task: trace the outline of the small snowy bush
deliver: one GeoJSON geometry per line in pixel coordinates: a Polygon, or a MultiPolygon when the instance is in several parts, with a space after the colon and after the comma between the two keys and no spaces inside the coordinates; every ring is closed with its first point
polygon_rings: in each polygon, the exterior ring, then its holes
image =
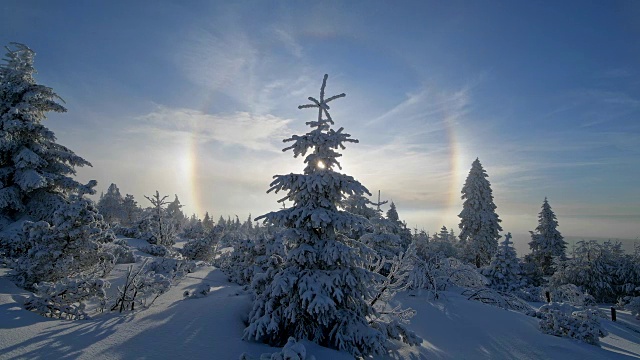
{"type": "Polygon", "coordinates": [[[630,311],[633,316],[635,316],[640,319],[640,297],[630,297],[629,299],[628,297],[628,302],[624,306],[625,309],[630,311]]]}
{"type": "Polygon", "coordinates": [[[206,234],[205,236],[188,241],[181,250],[182,255],[186,258],[192,260],[198,260],[208,262],[212,261],[215,255],[216,246],[218,242],[220,235],[218,231],[213,230],[206,234]]]}
{"type": "Polygon", "coordinates": [[[556,336],[573,338],[593,345],[599,346],[599,338],[608,335],[607,331],[601,325],[597,310],[589,309],[582,310],[569,304],[561,303],[550,303],[542,306],[536,315],[541,318],[539,325],[540,330],[544,333],[556,336]]]}
{"type": "Polygon", "coordinates": [[[556,302],[561,302],[568,303],[575,306],[590,306],[596,304],[595,299],[590,295],[581,290],[579,287],[573,284],[566,284],[560,286],[548,289],[551,295],[551,299],[556,302]]]}
{"type": "Polygon", "coordinates": [[[306,349],[303,344],[296,341],[294,337],[290,337],[285,345],[280,352],[274,353],[266,353],[261,355],[259,360],[315,360],[315,357],[313,355],[307,356],[306,349]]]}
{"type": "Polygon", "coordinates": [[[147,245],[139,247],[139,250],[150,255],[160,257],[164,257],[170,254],[169,250],[165,247],[160,245],[150,244],[147,245]]]}
{"type": "Polygon", "coordinates": [[[90,317],[85,311],[87,300],[98,299],[103,309],[106,303],[106,294],[105,289],[109,288],[110,284],[107,280],[82,277],[71,279],[65,278],[54,283],[50,282],[45,282],[38,284],[34,284],[35,293],[26,301],[24,305],[27,310],[35,312],[46,317],[70,320],[86,319],[90,317]]]}
{"type": "Polygon", "coordinates": [[[187,291],[186,290],[183,294],[184,298],[188,299],[189,298],[200,298],[205,297],[209,294],[211,290],[211,286],[206,283],[202,283],[197,286],[195,290],[191,292],[187,291]]]}
{"type": "Polygon", "coordinates": [[[498,250],[493,256],[489,265],[482,269],[482,273],[490,282],[490,287],[502,292],[510,292],[521,288],[524,284],[521,274],[521,266],[512,242],[510,241],[512,237],[511,233],[507,233],[504,241],[500,243],[498,250]]]}
{"type": "Polygon", "coordinates": [[[283,234],[278,234],[274,237],[265,235],[260,235],[255,238],[242,239],[235,242],[233,250],[225,256],[220,262],[221,270],[228,276],[230,281],[234,282],[240,285],[246,285],[251,283],[257,274],[267,273],[272,263],[271,257],[276,256],[281,259],[285,257],[284,243],[286,236],[286,232],[283,234]]]}
{"type": "Polygon", "coordinates": [[[19,258],[14,269],[19,283],[27,288],[38,282],[53,282],[68,277],[74,277],[86,274],[97,274],[106,275],[115,262],[113,255],[106,251],[103,245],[113,241],[114,236],[90,199],[80,198],[60,208],[54,213],[52,223],[41,221],[35,223],[25,222],[23,228],[29,248],[26,254],[19,258]]]}
{"type": "Polygon", "coordinates": [[[166,258],[160,258],[148,262],[146,266],[146,271],[153,272],[174,278],[180,278],[184,277],[188,273],[190,273],[194,271],[196,267],[196,262],[188,260],[182,260],[166,258]]]}
{"type": "Polygon", "coordinates": [[[516,290],[514,293],[519,298],[529,302],[546,302],[544,291],[543,287],[537,287],[532,286],[516,290]]]}
{"type": "Polygon", "coordinates": [[[122,236],[132,238],[137,238],[137,235],[139,235],[137,227],[135,226],[128,227],[118,224],[116,225],[111,227],[111,228],[115,235],[122,236]]]}
{"type": "Polygon", "coordinates": [[[136,262],[136,257],[130,247],[126,245],[122,245],[115,242],[111,244],[104,244],[105,250],[113,255],[115,259],[115,264],[130,264],[136,262]]]}
{"type": "Polygon", "coordinates": [[[31,246],[23,230],[26,220],[21,220],[8,225],[0,232],[0,254],[12,259],[16,259],[26,254],[31,246]]]}

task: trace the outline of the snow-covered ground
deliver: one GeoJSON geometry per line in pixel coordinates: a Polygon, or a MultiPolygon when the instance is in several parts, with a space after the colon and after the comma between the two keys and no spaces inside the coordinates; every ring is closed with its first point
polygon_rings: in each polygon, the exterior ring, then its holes
{"type": "MultiPolygon", "coordinates": [[[[0,359],[238,359],[243,352],[257,359],[263,354],[278,351],[265,345],[241,340],[247,314],[251,306],[250,297],[238,286],[228,282],[224,274],[211,266],[201,266],[164,294],[149,309],[127,314],[110,313],[98,314],[89,320],[65,321],[48,319],[23,309],[22,304],[28,293],[14,285],[7,277],[8,269],[0,269],[0,359]],[[194,289],[204,281],[213,289],[207,297],[195,299],[183,299],[184,291],[194,289]]],[[[418,311],[409,327],[425,340],[420,347],[399,346],[388,356],[379,358],[406,359],[620,359],[640,358],[640,322],[624,311],[618,311],[618,323],[602,320],[610,335],[600,340],[603,346],[597,347],[573,340],[542,334],[537,327],[538,320],[516,312],[509,311],[468,300],[458,294],[446,292],[436,301],[424,294],[412,296],[406,293],[399,294],[398,301],[418,311]]],[[[305,342],[307,353],[319,359],[351,359],[350,355],[305,342]]],[[[117,278],[124,276],[127,266],[120,265],[110,274],[117,284],[117,278]]]]}

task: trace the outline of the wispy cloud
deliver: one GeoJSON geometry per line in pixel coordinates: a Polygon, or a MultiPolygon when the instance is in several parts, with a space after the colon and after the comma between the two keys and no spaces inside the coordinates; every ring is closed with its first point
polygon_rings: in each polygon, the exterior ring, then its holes
{"type": "Polygon", "coordinates": [[[367,127],[373,125],[383,122],[396,122],[400,121],[406,126],[410,126],[419,124],[423,125],[419,130],[428,132],[428,129],[441,130],[443,126],[442,122],[446,120],[456,120],[467,113],[467,106],[469,102],[469,89],[463,89],[453,92],[447,92],[437,91],[432,88],[422,88],[418,92],[406,94],[406,99],[392,108],[367,123],[367,127]]]}
{"type": "Polygon", "coordinates": [[[280,41],[289,51],[293,55],[297,58],[303,58],[303,48],[301,44],[296,40],[292,33],[281,28],[275,28],[273,31],[276,36],[280,41]]]}
{"type": "MultiPolygon", "coordinates": [[[[281,113],[288,110],[281,105],[288,102],[299,93],[304,93],[303,99],[309,96],[308,89],[317,87],[317,78],[321,72],[313,70],[304,55],[303,48],[292,32],[287,31],[285,27],[272,26],[259,34],[248,34],[241,30],[226,29],[223,33],[209,29],[198,28],[190,31],[182,48],[177,53],[175,61],[177,65],[191,82],[202,88],[203,96],[211,96],[219,93],[234,103],[226,104],[229,108],[240,109],[256,114],[281,113]]],[[[225,106],[218,101],[217,106],[225,106]]]]}
{"type": "Polygon", "coordinates": [[[138,117],[134,120],[140,121],[140,125],[135,126],[130,131],[141,133],[153,133],[155,137],[160,137],[166,139],[175,139],[177,133],[184,133],[189,134],[199,141],[214,141],[227,145],[237,145],[253,150],[279,151],[280,149],[273,144],[291,133],[286,127],[290,120],[282,119],[272,115],[256,115],[245,112],[238,112],[228,115],[210,115],[198,110],[159,106],[152,112],[138,117]]]}
{"type": "Polygon", "coordinates": [[[640,113],[640,99],[622,91],[616,91],[604,90],[596,88],[590,88],[588,89],[577,89],[558,97],[558,99],[561,103],[552,110],[543,115],[542,118],[551,118],[558,117],[579,119],[578,127],[586,128],[616,121],[626,122],[630,121],[629,116],[640,113]]]}
{"type": "Polygon", "coordinates": [[[257,51],[251,44],[247,36],[240,32],[228,32],[221,36],[204,30],[195,31],[189,38],[189,42],[177,55],[177,61],[183,69],[187,77],[193,82],[213,90],[217,90],[229,86],[233,87],[239,78],[243,78],[242,74],[254,66],[258,55],[257,51]]]}
{"type": "Polygon", "coordinates": [[[609,79],[615,79],[626,78],[630,77],[634,75],[634,72],[626,68],[612,68],[604,71],[596,75],[596,77],[604,78],[609,79]]]}

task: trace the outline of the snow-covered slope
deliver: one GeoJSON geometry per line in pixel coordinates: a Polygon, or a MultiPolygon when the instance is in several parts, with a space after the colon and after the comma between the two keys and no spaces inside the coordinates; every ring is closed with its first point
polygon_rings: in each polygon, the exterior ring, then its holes
{"type": "MultiPolygon", "coordinates": [[[[240,340],[251,303],[249,298],[239,286],[229,283],[220,271],[204,265],[159,298],[151,308],[139,312],[124,314],[111,313],[98,315],[91,320],[71,321],[50,320],[22,309],[21,304],[28,293],[14,286],[6,276],[7,269],[0,269],[0,359],[237,359],[244,352],[257,359],[261,354],[277,351],[269,346],[240,340]],[[209,283],[213,291],[205,298],[183,300],[184,290],[192,290],[203,282],[209,283]]],[[[619,312],[617,324],[604,319],[605,327],[611,334],[602,340],[601,348],[571,340],[542,334],[538,331],[536,319],[517,313],[470,301],[454,293],[444,293],[444,297],[434,301],[424,295],[412,296],[401,294],[399,301],[419,311],[409,327],[425,340],[421,347],[399,346],[388,358],[411,359],[621,359],[640,358],[640,322],[624,312],[619,312]]],[[[318,359],[351,359],[349,355],[304,342],[308,352],[318,359]]],[[[118,277],[124,274],[126,266],[119,266],[112,275],[118,277]]]]}
{"type": "MultiPolygon", "coordinates": [[[[263,344],[245,342],[241,340],[245,325],[243,321],[249,312],[251,304],[250,300],[240,287],[229,283],[221,272],[211,267],[201,267],[159,298],[149,309],[131,314],[114,313],[98,315],[89,320],[77,321],[51,320],[22,309],[21,305],[28,293],[14,286],[6,276],[7,270],[0,268],[0,359],[182,359],[236,359],[245,352],[257,358],[263,353],[278,351],[263,344]],[[212,286],[212,292],[205,298],[183,300],[183,291],[195,289],[203,281],[212,286]]],[[[306,343],[307,350],[320,359],[350,359],[348,355],[306,343]]],[[[124,275],[125,267],[119,266],[113,275],[124,275]]]]}
{"type": "Polygon", "coordinates": [[[629,355],[640,358],[640,321],[633,319],[629,313],[618,312],[618,324],[603,319],[603,323],[611,335],[602,339],[602,348],[569,339],[545,335],[538,330],[538,319],[514,312],[472,301],[454,293],[444,293],[444,298],[437,301],[428,301],[426,296],[411,297],[404,294],[400,296],[402,304],[418,310],[409,327],[425,340],[420,349],[405,348],[399,349],[400,357],[410,359],[412,354],[419,354],[430,359],[607,359],[628,359],[629,355]]]}

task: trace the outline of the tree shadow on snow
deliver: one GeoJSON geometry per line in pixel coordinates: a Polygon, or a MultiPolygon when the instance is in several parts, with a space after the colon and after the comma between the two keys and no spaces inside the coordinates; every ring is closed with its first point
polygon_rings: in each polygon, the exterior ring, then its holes
{"type": "MultiPolygon", "coordinates": [[[[96,319],[70,321],[45,318],[22,309],[24,313],[36,316],[40,320],[28,319],[32,324],[26,325],[45,329],[24,329],[29,335],[37,332],[37,336],[27,337],[22,341],[2,349],[3,359],[74,359],[83,354],[84,350],[93,344],[102,341],[116,332],[118,326],[131,321],[131,317],[105,315],[96,319]],[[14,350],[16,355],[11,355],[14,350]]],[[[16,329],[16,324],[8,324],[11,328],[16,329]]]]}

